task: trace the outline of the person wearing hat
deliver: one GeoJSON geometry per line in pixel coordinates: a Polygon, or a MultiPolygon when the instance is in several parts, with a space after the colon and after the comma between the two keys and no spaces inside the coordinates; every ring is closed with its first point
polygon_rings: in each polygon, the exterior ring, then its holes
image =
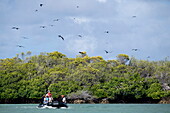
{"type": "Polygon", "coordinates": [[[52,97],[52,95],[49,89],[48,92],[49,93],[47,93],[49,97],[52,97]]]}

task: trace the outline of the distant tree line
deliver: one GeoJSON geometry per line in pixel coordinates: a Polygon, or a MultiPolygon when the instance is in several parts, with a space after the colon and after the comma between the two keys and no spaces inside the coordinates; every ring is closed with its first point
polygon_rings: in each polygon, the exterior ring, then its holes
{"type": "Polygon", "coordinates": [[[154,61],[138,60],[133,57],[131,58],[127,55],[123,54],[119,54],[115,60],[105,60],[100,56],[89,57],[85,52],[80,53],[76,58],[68,58],[63,54],[57,51],[49,53],[42,53],[39,55],[31,56],[30,50],[29,52],[16,55],[16,57],[12,58],[0,59],[0,99],[15,99],[20,98],[35,99],[39,99],[45,94],[47,90],[50,90],[55,99],[58,95],[66,95],[70,98],[73,97],[80,96],[80,92],[85,92],[92,98],[105,98],[126,100],[133,99],[139,99],[146,98],[159,99],[170,96],[170,61],[166,60],[158,61],[154,61]]]}

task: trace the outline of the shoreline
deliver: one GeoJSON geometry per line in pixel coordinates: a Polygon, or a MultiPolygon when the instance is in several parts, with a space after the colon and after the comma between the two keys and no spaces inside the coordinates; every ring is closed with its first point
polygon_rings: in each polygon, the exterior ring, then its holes
{"type": "MultiPolygon", "coordinates": [[[[113,100],[108,98],[98,99],[87,100],[81,99],[67,99],[67,103],[70,104],[170,104],[170,97],[166,97],[168,98],[156,99],[148,99],[150,98],[145,99],[131,100],[113,100]]],[[[0,104],[39,104],[41,99],[25,99],[21,98],[23,99],[0,99],[0,104]]]]}

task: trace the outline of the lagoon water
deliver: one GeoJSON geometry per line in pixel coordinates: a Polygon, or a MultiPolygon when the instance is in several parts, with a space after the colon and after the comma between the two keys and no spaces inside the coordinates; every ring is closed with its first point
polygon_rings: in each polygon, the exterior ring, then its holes
{"type": "Polygon", "coordinates": [[[55,109],[41,109],[36,107],[39,105],[35,104],[0,104],[0,113],[170,113],[170,104],[68,104],[69,108],[55,109]]]}

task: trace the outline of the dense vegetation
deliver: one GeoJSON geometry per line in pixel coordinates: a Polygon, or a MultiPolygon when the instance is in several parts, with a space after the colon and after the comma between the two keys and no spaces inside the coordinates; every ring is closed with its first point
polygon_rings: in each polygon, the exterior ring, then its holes
{"type": "Polygon", "coordinates": [[[138,60],[134,58],[129,58],[129,56],[124,54],[119,54],[116,60],[111,60],[105,61],[102,57],[98,56],[94,57],[88,57],[86,52],[82,52],[75,58],[68,58],[63,54],[59,52],[45,53],[41,53],[40,55],[32,56],[30,51],[26,53],[22,53],[13,58],[0,59],[0,99],[30,98],[34,98],[36,99],[40,98],[45,94],[48,89],[52,91],[53,97],[57,97],[57,96],[62,94],[66,95],[71,96],[78,94],[78,92],[84,91],[90,95],[94,98],[103,98],[120,99],[124,100],[129,99],[140,99],[148,97],[154,99],[159,99],[170,96],[170,90],[169,86],[170,80],[170,61],[166,60],[162,61],[152,61],[138,60]]]}

